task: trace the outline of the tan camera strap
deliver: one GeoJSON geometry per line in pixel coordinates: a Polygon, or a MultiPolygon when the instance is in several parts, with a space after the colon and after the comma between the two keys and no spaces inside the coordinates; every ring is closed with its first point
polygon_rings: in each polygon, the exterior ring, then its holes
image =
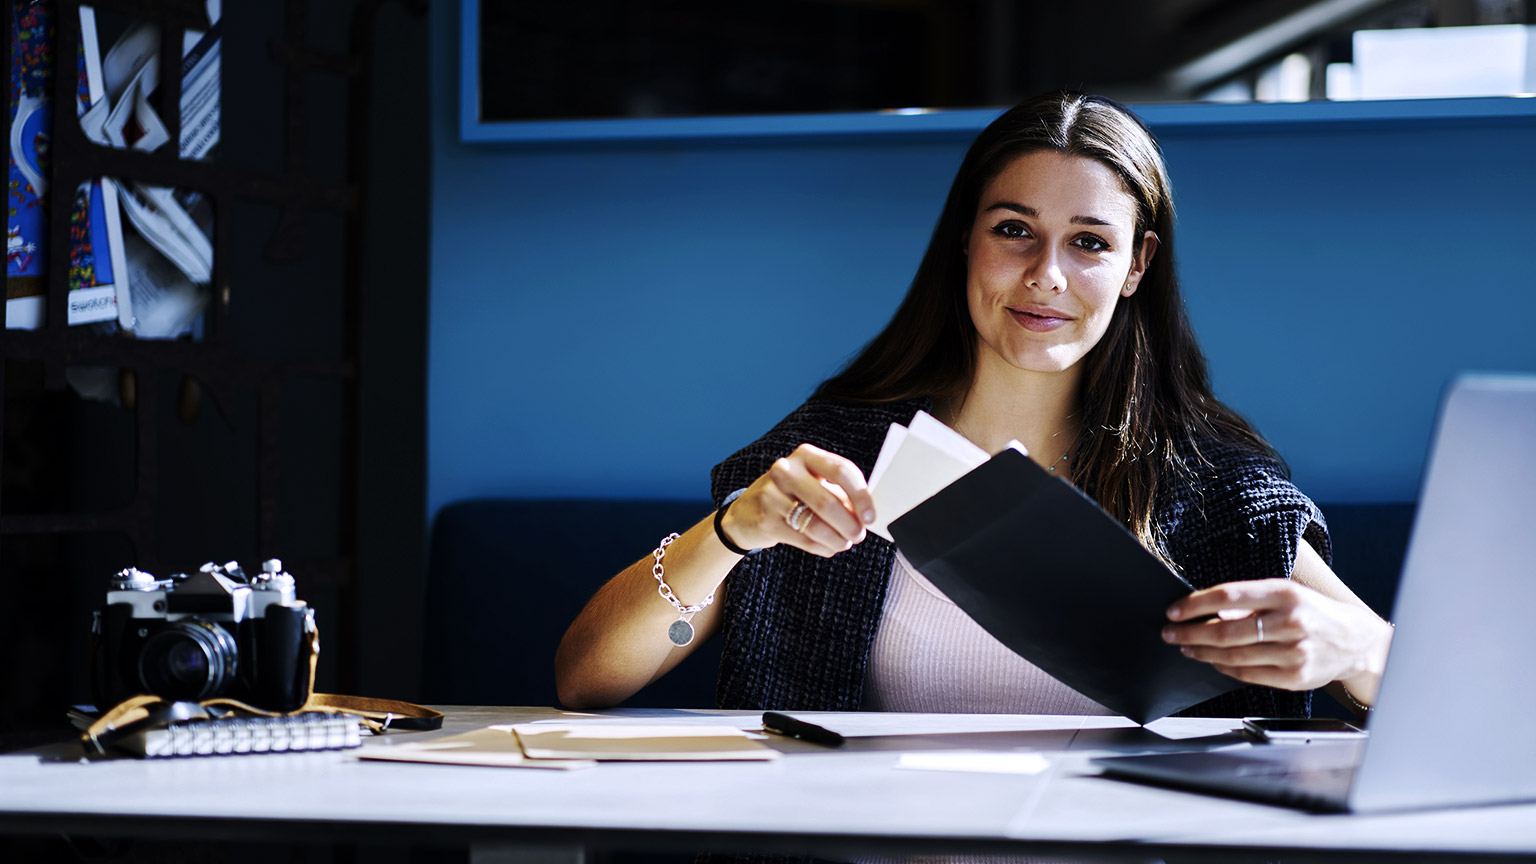
{"type": "Polygon", "coordinates": [[[275,717],[293,713],[317,712],[355,716],[376,735],[391,730],[414,731],[440,729],[444,714],[434,709],[404,701],[315,692],[313,688],[319,651],[318,631],[310,629],[309,674],[310,688],[304,703],[292,712],[277,712],[252,706],[241,701],[222,697],[209,699],[196,703],[180,702],[149,694],[130,697],[104,713],[80,736],[89,753],[101,754],[114,741],[140,728],[207,717],[207,708],[228,708],[258,716],[275,717]]]}

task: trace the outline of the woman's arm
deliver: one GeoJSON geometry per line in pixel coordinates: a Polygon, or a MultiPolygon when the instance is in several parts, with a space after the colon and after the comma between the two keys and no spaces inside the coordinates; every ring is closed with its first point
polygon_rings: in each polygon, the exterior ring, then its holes
{"type": "MultiPolygon", "coordinates": [[[[1336,698],[1343,696],[1336,688],[1347,687],[1349,696],[1368,707],[1375,701],[1392,636],[1392,629],[1347,587],[1309,543],[1300,542],[1291,578],[1231,582],[1193,593],[1173,604],[1167,614],[1172,623],[1164,629],[1164,640],[1181,646],[1188,656],[1213,664],[1220,671],[1245,682],[1293,690],[1312,689],[1327,686],[1336,698]]],[[[1354,709],[1347,697],[1339,700],[1354,709]]]]}
{"type": "Polygon", "coordinates": [[[669,626],[680,617],[676,609],[660,595],[653,573],[655,558],[649,554],[608,581],[591,599],[565,633],[555,655],[556,688],[561,705],[574,709],[605,707],[620,702],[676,666],[717,630],[724,577],[739,559],[714,537],[713,513],[668,545],[663,558],[664,578],[683,605],[697,604],[713,592],[718,601],[690,618],[697,634],[692,642],[679,648],[666,636],[669,626]]]}
{"type": "MultiPolygon", "coordinates": [[[[659,594],[650,554],[611,579],[593,597],[564,634],[554,661],[560,703],[570,708],[606,707],[620,702],[673,668],[719,628],[718,604],[706,608],[691,618],[697,635],[688,646],[676,647],[667,637],[668,626],[679,617],[677,610],[659,594]]],[[[850,460],[804,443],[777,462],[727,507],[721,528],[739,548],[754,549],[785,543],[825,558],[841,552],[866,538],[865,525],[874,520],[874,508],[862,472],[850,460]],[[810,509],[800,520],[798,532],[785,519],[801,501],[810,509]]],[[[712,515],[691,528],[666,548],[663,559],[664,579],[683,605],[698,604],[711,593],[722,598],[726,576],[742,557],[728,550],[715,534],[712,515]]]]}

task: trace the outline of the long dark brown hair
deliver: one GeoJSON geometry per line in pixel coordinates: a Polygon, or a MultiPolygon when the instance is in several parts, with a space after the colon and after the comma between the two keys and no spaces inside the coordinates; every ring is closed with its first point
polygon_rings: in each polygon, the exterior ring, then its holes
{"type": "Polygon", "coordinates": [[[1080,388],[1083,435],[1075,454],[1073,477],[1150,550],[1167,560],[1152,513],[1159,484],[1191,469],[1175,448],[1182,440],[1197,454],[1199,441],[1220,438],[1279,458],[1249,424],[1212,395],[1205,358],[1197,343],[1181,297],[1174,258],[1174,215],[1170,184],[1159,147],[1147,127],[1124,106],[1103,97],[1060,92],[1033,99],[1006,112],[979,134],[962,161],[928,246],[907,293],[889,324],[840,373],[821,384],[813,398],[874,402],[927,398],[958,401],[963,398],[974,377],[978,337],[968,309],[964,244],[985,186],[1015,159],[1032,152],[1047,151],[1093,159],[1114,171],[1137,204],[1133,254],[1139,254],[1145,231],[1155,232],[1160,244],[1134,295],[1119,301],[1103,338],[1084,356],[1080,388]]]}

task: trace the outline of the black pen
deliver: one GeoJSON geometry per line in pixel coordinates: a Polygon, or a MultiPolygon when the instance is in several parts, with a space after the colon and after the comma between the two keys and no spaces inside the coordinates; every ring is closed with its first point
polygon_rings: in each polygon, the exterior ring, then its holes
{"type": "Polygon", "coordinates": [[[788,716],[779,712],[769,711],[763,714],[763,727],[766,731],[832,747],[841,747],[845,742],[844,736],[832,730],[788,716]]]}

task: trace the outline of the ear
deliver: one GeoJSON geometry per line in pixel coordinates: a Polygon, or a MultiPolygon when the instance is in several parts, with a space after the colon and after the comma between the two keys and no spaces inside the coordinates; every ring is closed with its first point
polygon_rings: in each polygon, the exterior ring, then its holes
{"type": "Polygon", "coordinates": [[[1144,234],[1140,248],[1136,256],[1126,281],[1120,293],[1122,297],[1129,297],[1135,292],[1155,255],[1159,244],[1159,238],[1155,232],[1148,230],[1144,234]]]}

